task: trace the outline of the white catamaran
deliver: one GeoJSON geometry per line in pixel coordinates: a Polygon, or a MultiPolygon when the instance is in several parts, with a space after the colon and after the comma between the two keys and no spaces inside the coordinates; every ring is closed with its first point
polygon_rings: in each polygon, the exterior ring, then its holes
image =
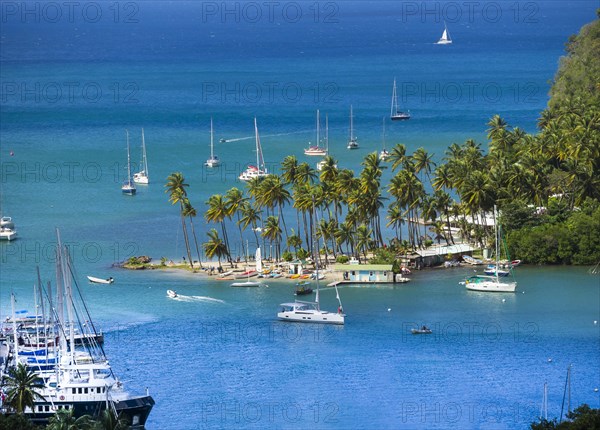
{"type": "Polygon", "coordinates": [[[145,143],[144,133],[144,129],[142,127],[142,159],[140,165],[142,170],[138,172],[133,175],[133,181],[138,184],[149,184],[149,175],[145,143]]]}

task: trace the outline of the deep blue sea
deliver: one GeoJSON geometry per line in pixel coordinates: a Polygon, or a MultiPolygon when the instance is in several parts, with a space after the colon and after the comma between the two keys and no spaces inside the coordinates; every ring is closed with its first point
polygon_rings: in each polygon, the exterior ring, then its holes
{"type": "MultiPolygon", "coordinates": [[[[170,172],[181,171],[189,184],[189,198],[201,215],[209,195],[244,185],[236,177],[255,158],[253,120],[256,116],[265,159],[272,172],[287,154],[315,164],[301,151],[315,140],[315,110],[329,117],[329,150],[340,166],[358,171],[364,155],[382,148],[382,118],[389,116],[393,79],[397,79],[400,107],[411,111],[410,121],[386,124],[385,146],[404,143],[410,153],[423,146],[440,162],[448,145],[473,138],[486,147],[486,122],[497,113],[512,125],[533,133],[567,39],[595,16],[596,1],[404,2],[196,2],[188,1],[80,2],[0,2],[0,212],[16,221],[19,240],[0,244],[0,317],[8,316],[10,291],[16,292],[19,309],[33,309],[32,289],[38,265],[45,280],[53,281],[55,228],[71,246],[80,282],[95,320],[107,333],[106,350],[116,373],[132,391],[142,392],[147,386],[157,402],[148,422],[148,429],[254,428],[303,429],[524,428],[539,415],[544,382],[549,383],[549,415],[559,417],[567,368],[572,363],[572,403],[600,406],[600,369],[599,360],[600,280],[579,267],[521,267],[517,271],[518,294],[490,295],[467,292],[458,283],[471,269],[432,270],[416,273],[409,284],[387,288],[341,288],[340,293],[348,318],[345,327],[310,327],[276,322],[277,304],[292,299],[290,283],[272,282],[269,288],[238,290],[200,275],[160,271],[132,272],[112,268],[113,263],[141,254],[178,260],[185,254],[177,209],[168,203],[163,185],[170,172]],[[133,163],[140,161],[141,128],[145,133],[151,182],[133,198],[122,196],[119,187],[126,174],[126,128],[129,132],[133,163]],[[202,166],[209,154],[210,116],[215,126],[215,151],[225,164],[212,172],[202,166]],[[351,104],[360,150],[346,151],[351,104]],[[117,279],[112,286],[93,286],[84,281],[86,274],[117,279]],[[411,326],[429,324],[435,333],[426,337],[408,335],[411,326]],[[446,23],[454,44],[436,45],[446,23]],[[180,300],[167,299],[166,289],[178,290],[180,300]]],[[[336,307],[334,291],[322,293],[324,307],[336,307]]],[[[199,215],[195,225],[201,238],[209,228],[199,215]]]]}

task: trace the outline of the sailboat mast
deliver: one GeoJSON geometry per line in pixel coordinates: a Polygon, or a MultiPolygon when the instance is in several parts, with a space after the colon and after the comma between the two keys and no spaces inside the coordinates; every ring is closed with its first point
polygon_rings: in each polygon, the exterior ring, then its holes
{"type": "Polygon", "coordinates": [[[130,157],[129,135],[128,130],[127,129],[126,131],[127,149],[127,165],[128,173],[127,180],[128,178],[128,183],[131,184],[130,157]]]}
{"type": "Polygon", "coordinates": [[[211,150],[210,155],[211,161],[214,157],[213,148],[213,119],[211,116],[210,123],[210,148],[211,150]]]}
{"type": "Polygon", "coordinates": [[[146,175],[147,178],[149,175],[148,167],[147,162],[146,150],[145,143],[144,130],[142,127],[142,143],[143,163],[143,168],[146,175]]]}
{"type": "Polygon", "coordinates": [[[328,154],[328,114],[326,114],[326,126],[325,137],[326,151],[327,156],[328,154]]]}
{"type": "Polygon", "coordinates": [[[394,109],[395,107],[397,111],[397,107],[396,88],[396,78],[394,78],[393,85],[393,92],[392,96],[391,105],[390,116],[393,116],[395,112],[394,109]]]}
{"type": "Polygon", "coordinates": [[[383,149],[385,152],[385,117],[383,117],[382,122],[383,126],[382,137],[383,149]]]}
{"type": "Polygon", "coordinates": [[[495,269],[496,281],[499,282],[499,247],[498,228],[497,213],[496,209],[496,205],[494,205],[494,220],[495,236],[496,260],[495,269]]]}
{"type": "Polygon", "coordinates": [[[350,141],[354,140],[353,139],[353,107],[351,104],[350,111],[350,141]]]}
{"type": "Polygon", "coordinates": [[[317,118],[316,131],[317,135],[316,142],[317,142],[316,146],[319,147],[320,145],[320,113],[318,109],[317,112],[317,118]]]}

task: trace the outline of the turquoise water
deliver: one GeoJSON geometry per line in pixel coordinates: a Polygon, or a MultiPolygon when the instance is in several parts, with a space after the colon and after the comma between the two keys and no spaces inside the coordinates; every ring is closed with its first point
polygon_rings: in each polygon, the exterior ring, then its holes
{"type": "MultiPolygon", "coordinates": [[[[6,14],[1,29],[0,160],[2,214],[14,217],[20,240],[0,244],[0,314],[8,315],[10,291],[17,293],[18,309],[33,309],[31,293],[38,265],[45,280],[54,280],[52,251],[56,226],[71,246],[81,285],[97,322],[107,333],[106,349],[117,374],[137,392],[148,386],[157,403],[147,426],[152,429],[259,428],[523,428],[538,415],[545,380],[550,384],[549,414],[559,416],[567,365],[573,363],[573,403],[599,404],[600,371],[598,364],[599,281],[581,268],[518,268],[519,294],[487,295],[467,291],[457,283],[470,272],[464,269],[416,272],[411,283],[391,288],[343,288],[340,292],[349,321],[341,328],[284,325],[274,320],[279,303],[292,299],[290,284],[276,282],[264,289],[238,290],[199,275],[165,272],[127,272],[111,266],[135,254],[180,259],[184,252],[177,209],[168,203],[162,184],[173,170],[185,173],[191,201],[201,213],[209,195],[242,185],[235,178],[253,158],[253,119],[256,115],[266,160],[273,169],[289,153],[315,164],[301,152],[314,138],[315,109],[329,115],[330,148],[339,165],[357,170],[364,155],[381,148],[381,118],[389,113],[392,80],[398,79],[402,105],[413,113],[411,121],[386,125],[386,146],[404,142],[410,152],[423,145],[440,160],[447,145],[473,137],[485,145],[485,123],[495,113],[528,131],[534,131],[537,117],[547,102],[547,92],[567,38],[594,17],[595,2],[582,1],[569,8],[556,2],[516,3],[519,13],[503,4],[503,18],[495,24],[486,14],[446,20],[455,43],[445,48],[431,44],[440,36],[444,21],[433,16],[405,16],[397,3],[335,2],[336,22],[280,19],[275,22],[204,18],[198,5],[183,3],[176,9],[163,2],[138,2],[137,23],[124,22],[125,3],[118,22],[107,7],[98,25],[80,19],[51,23],[46,14],[37,22],[6,14]],[[140,129],[144,127],[152,182],[131,199],[118,190],[126,172],[125,128],[130,130],[133,162],[140,160],[140,129]],[[214,116],[216,140],[231,139],[214,147],[225,165],[214,172],[201,167],[209,152],[209,117],[214,116]],[[354,126],[362,149],[346,151],[350,103],[354,108],[354,126]],[[86,274],[117,279],[113,286],[92,286],[83,281],[86,274]],[[412,324],[427,324],[435,330],[433,336],[408,336],[412,324]],[[167,300],[166,289],[177,289],[183,299],[167,300]]],[[[324,291],[323,306],[336,309],[334,291],[324,291]]],[[[209,228],[199,216],[195,223],[201,239],[209,228]]],[[[242,252],[236,232],[233,254],[242,252]]]]}

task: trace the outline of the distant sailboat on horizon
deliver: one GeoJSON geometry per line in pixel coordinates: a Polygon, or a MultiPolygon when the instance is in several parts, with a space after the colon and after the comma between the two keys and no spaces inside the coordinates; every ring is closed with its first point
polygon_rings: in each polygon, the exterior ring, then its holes
{"type": "Polygon", "coordinates": [[[445,27],[443,33],[441,37],[436,44],[444,45],[448,44],[452,44],[452,41],[448,31],[446,23],[444,21],[444,25],[445,27]]]}

